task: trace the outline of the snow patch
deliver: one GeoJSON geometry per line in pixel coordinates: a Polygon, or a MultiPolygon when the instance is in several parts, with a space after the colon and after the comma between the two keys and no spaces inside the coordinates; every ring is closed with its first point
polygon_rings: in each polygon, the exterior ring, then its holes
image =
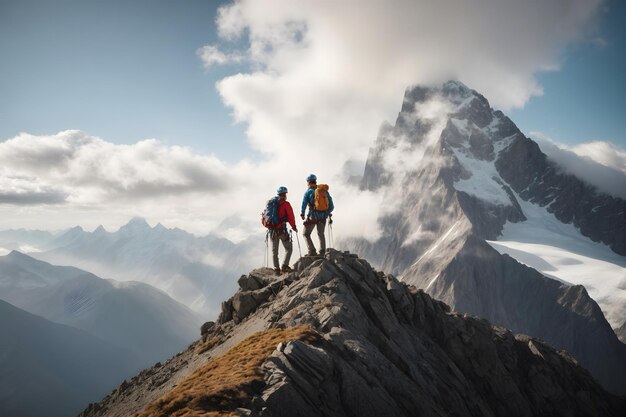
{"type": "Polygon", "coordinates": [[[626,258],[615,253],[606,245],[595,242],[584,236],[571,224],[563,224],[544,208],[518,198],[519,203],[528,221],[518,223],[505,223],[501,238],[496,241],[487,242],[500,253],[506,254],[548,276],[569,284],[585,286],[589,294],[600,306],[611,326],[618,327],[626,321],[626,258]]]}
{"type": "Polygon", "coordinates": [[[471,157],[466,154],[466,149],[459,149],[451,148],[459,162],[471,175],[469,178],[457,180],[454,184],[454,188],[458,191],[464,192],[481,200],[497,205],[508,206],[512,204],[509,196],[503,187],[500,178],[493,161],[485,161],[476,159],[471,157]]]}

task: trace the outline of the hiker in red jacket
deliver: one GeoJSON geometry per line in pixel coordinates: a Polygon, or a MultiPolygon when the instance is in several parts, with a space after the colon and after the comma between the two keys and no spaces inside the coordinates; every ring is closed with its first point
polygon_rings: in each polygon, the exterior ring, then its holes
{"type": "Polygon", "coordinates": [[[278,199],[278,214],[279,222],[271,230],[272,251],[274,270],[277,275],[287,272],[293,271],[289,266],[289,262],[292,254],[293,247],[290,235],[287,230],[287,222],[297,234],[297,227],[295,221],[294,213],[290,203],[286,200],[288,191],[286,187],[282,186],[277,189],[278,199]],[[281,268],[279,268],[278,249],[280,239],[286,252],[284,260],[281,268]]]}

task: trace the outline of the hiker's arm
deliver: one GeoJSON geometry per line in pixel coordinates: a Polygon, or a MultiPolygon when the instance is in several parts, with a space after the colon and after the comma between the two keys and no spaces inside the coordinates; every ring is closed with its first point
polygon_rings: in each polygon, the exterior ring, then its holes
{"type": "Polygon", "coordinates": [[[307,207],[309,198],[308,199],[309,190],[307,190],[304,194],[301,207],[301,216],[304,216],[306,208],[307,207]]]}
{"type": "Polygon", "coordinates": [[[288,201],[287,203],[286,210],[287,214],[287,218],[290,225],[292,229],[297,231],[297,227],[296,226],[294,213],[291,205],[288,201]]]}
{"type": "Polygon", "coordinates": [[[333,199],[332,198],[329,192],[328,194],[327,192],[329,203],[328,213],[331,214],[334,209],[333,199]]]}

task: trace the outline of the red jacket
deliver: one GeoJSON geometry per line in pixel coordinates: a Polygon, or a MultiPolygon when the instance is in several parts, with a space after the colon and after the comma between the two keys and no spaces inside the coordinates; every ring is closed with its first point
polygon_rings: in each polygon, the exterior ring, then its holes
{"type": "Polygon", "coordinates": [[[278,212],[278,216],[281,221],[276,225],[276,229],[281,228],[286,226],[284,220],[282,220],[286,218],[292,229],[296,229],[295,216],[292,208],[289,202],[283,199],[279,200],[278,212]]]}

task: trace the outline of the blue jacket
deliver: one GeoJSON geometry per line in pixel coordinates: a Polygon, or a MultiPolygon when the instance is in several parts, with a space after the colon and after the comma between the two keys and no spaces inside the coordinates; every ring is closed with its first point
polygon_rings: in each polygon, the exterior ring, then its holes
{"type": "Polygon", "coordinates": [[[329,203],[329,209],[326,211],[317,211],[313,209],[314,205],[315,191],[315,187],[306,190],[304,194],[301,209],[301,215],[304,215],[307,206],[310,207],[306,218],[311,218],[315,220],[325,220],[330,213],[334,210],[334,206],[332,198],[329,192],[327,190],[327,194],[329,203]]]}

